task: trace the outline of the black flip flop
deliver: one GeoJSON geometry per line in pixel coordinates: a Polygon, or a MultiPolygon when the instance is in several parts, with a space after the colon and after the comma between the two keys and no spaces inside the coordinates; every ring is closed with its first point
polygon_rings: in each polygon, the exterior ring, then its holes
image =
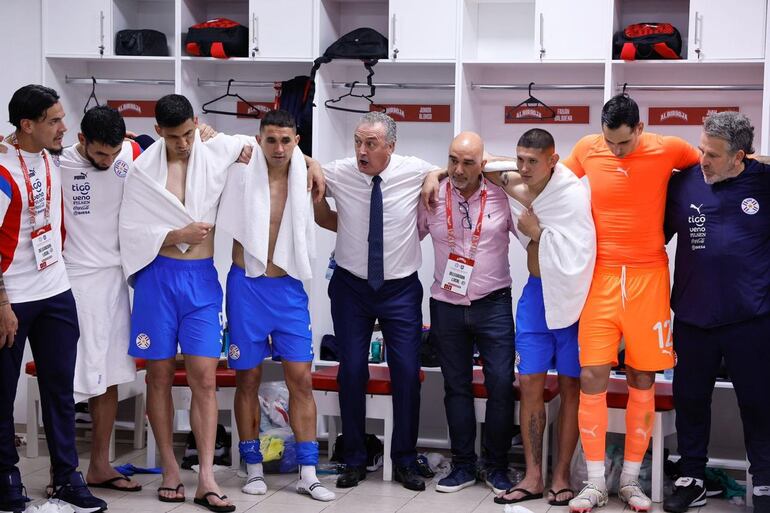
{"type": "Polygon", "coordinates": [[[235,511],[236,507],[235,505],[215,505],[210,503],[206,497],[213,496],[221,500],[227,499],[227,496],[225,495],[220,496],[214,492],[207,492],[200,498],[194,498],[194,503],[201,506],[206,508],[211,511],[217,513],[227,513],[235,511]]]}
{"type": "Polygon", "coordinates": [[[543,497],[543,493],[533,493],[528,490],[521,488],[511,488],[506,491],[502,496],[494,498],[494,502],[498,504],[510,504],[522,502],[531,500],[540,499],[543,497]],[[505,499],[504,496],[515,492],[519,492],[525,494],[521,497],[516,499],[505,499]]]}
{"type": "Polygon", "coordinates": [[[548,500],[548,505],[559,506],[567,506],[572,499],[576,496],[576,492],[569,488],[565,488],[558,491],[554,491],[553,489],[549,489],[548,492],[549,495],[553,495],[553,500],[548,500]],[[562,493],[567,493],[567,492],[571,493],[572,497],[560,501],[555,498],[562,493]]]}
{"type": "MultiPolygon", "coordinates": [[[[162,502],[174,503],[178,503],[185,502],[185,497],[162,497],[158,492],[158,500],[162,502]]],[[[177,493],[180,493],[180,488],[184,487],[183,483],[179,483],[176,488],[166,487],[159,487],[157,492],[165,491],[169,491],[177,493]]]]}
{"type": "Polygon", "coordinates": [[[87,483],[88,488],[99,488],[115,490],[129,492],[138,492],[142,490],[142,486],[138,485],[134,487],[129,488],[117,486],[115,483],[119,481],[123,481],[132,482],[127,476],[121,475],[105,481],[98,483],[87,483]]]}

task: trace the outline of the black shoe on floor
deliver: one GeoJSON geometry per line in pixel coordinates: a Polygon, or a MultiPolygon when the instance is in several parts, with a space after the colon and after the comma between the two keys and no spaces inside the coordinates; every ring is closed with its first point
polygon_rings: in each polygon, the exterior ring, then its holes
{"type": "Polygon", "coordinates": [[[706,498],[713,498],[720,497],[724,495],[726,490],[719,479],[709,479],[708,474],[704,480],[704,485],[706,489],[706,498]]]}
{"type": "Polygon", "coordinates": [[[31,500],[25,495],[25,491],[22,484],[20,473],[17,468],[11,471],[0,475],[0,511],[6,511],[16,513],[24,512],[27,503],[31,500]]]}
{"type": "Polygon", "coordinates": [[[681,477],[676,480],[672,494],[664,499],[664,511],[672,513],[684,513],[691,507],[698,507],[706,505],[706,490],[703,480],[690,477],[681,477]]]}
{"type": "Polygon", "coordinates": [[[348,488],[357,486],[359,482],[366,479],[366,468],[362,466],[347,466],[338,477],[336,483],[336,488],[348,488]]]}
{"type": "Polygon", "coordinates": [[[73,472],[67,482],[62,484],[55,484],[53,496],[49,500],[55,504],[62,506],[68,505],[77,513],[95,513],[103,511],[107,509],[107,503],[91,494],[80,472],[73,472]]]}
{"type": "Polygon", "coordinates": [[[770,513],[770,495],[758,495],[754,494],[752,498],[753,501],[754,513],[770,513]]]}
{"type": "Polygon", "coordinates": [[[413,462],[412,464],[404,466],[394,466],[393,472],[395,481],[402,483],[403,487],[415,491],[425,491],[425,484],[419,475],[416,466],[413,462]]]}
{"type": "Polygon", "coordinates": [[[432,478],[435,476],[435,472],[431,468],[428,461],[427,457],[424,455],[418,455],[415,461],[416,469],[419,475],[425,478],[432,478]]]}

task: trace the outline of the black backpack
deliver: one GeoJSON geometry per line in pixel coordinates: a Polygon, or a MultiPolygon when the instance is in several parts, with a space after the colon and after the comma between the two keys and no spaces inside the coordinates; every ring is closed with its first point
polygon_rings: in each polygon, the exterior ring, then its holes
{"type": "MultiPolygon", "coordinates": [[[[365,436],[365,444],[367,455],[366,467],[368,472],[376,471],[383,463],[384,445],[375,435],[368,433],[365,436]]],[[[339,434],[335,440],[330,461],[339,463],[343,463],[344,445],[344,434],[339,434]]]]}
{"type": "Polygon", "coordinates": [[[142,29],[136,30],[130,29],[128,30],[121,30],[117,32],[115,40],[115,55],[122,55],[145,56],[169,56],[167,40],[165,34],[156,30],[146,29],[142,29]]]}
{"type": "MultiPolygon", "coordinates": [[[[325,102],[325,106],[332,109],[353,112],[366,113],[370,110],[352,109],[333,105],[343,98],[350,96],[363,98],[372,104],[371,98],[375,95],[375,87],[371,80],[374,74],[373,67],[380,59],[387,59],[388,41],[383,35],[373,29],[364,27],[356,29],[342,36],[328,47],[322,56],[315,60],[310,73],[310,80],[314,83],[315,75],[320,66],[335,59],[361,59],[368,72],[367,81],[370,91],[369,95],[361,95],[353,94],[353,90],[357,82],[354,81],[350,91],[336,99],[330,99],[325,102]]],[[[313,95],[309,96],[312,100],[313,95]]]]}

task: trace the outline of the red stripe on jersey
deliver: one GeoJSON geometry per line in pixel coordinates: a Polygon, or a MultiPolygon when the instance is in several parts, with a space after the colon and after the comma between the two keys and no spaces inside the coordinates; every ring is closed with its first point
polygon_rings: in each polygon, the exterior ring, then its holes
{"type": "Polygon", "coordinates": [[[141,146],[135,141],[131,140],[130,143],[133,151],[132,158],[135,161],[142,152],[141,146]]]}
{"type": "Polygon", "coordinates": [[[21,196],[18,186],[8,170],[4,167],[0,165],[0,174],[11,186],[12,191],[10,203],[0,226],[0,269],[4,274],[10,266],[13,260],[16,249],[18,245],[22,211],[21,196]]]}
{"type": "MultiPolygon", "coordinates": [[[[62,196],[61,207],[61,229],[62,247],[62,251],[63,249],[66,238],[65,217],[64,213],[65,209],[64,203],[65,203],[63,198],[62,196]]],[[[62,188],[62,195],[64,194],[64,190],[62,188]]]]}

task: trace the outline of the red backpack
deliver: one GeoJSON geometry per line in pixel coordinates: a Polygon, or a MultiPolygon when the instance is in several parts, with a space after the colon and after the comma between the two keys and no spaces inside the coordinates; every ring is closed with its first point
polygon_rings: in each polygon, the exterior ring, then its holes
{"type": "Polygon", "coordinates": [[[613,59],[634,60],[679,59],[682,46],[682,40],[679,31],[672,25],[668,23],[640,23],[627,26],[624,30],[616,32],[613,38],[613,59]]]}
{"type": "Polygon", "coordinates": [[[231,57],[248,57],[248,28],[243,26],[232,20],[225,18],[217,18],[189,27],[185,40],[185,49],[189,55],[198,56],[208,56],[225,59],[231,57]]]}

